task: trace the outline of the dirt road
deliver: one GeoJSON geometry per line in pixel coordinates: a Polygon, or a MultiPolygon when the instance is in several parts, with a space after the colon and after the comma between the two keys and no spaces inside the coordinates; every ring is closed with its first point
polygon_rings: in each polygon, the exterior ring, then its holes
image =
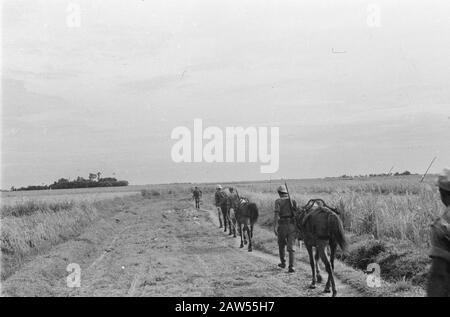
{"type": "MultiPolygon", "coordinates": [[[[307,289],[310,282],[310,266],[299,261],[296,273],[290,274],[277,268],[278,259],[274,256],[256,250],[250,253],[245,249],[239,249],[238,239],[232,238],[219,229],[214,213],[203,210],[198,211],[191,207],[189,203],[180,201],[168,204],[142,200],[124,213],[120,213],[114,217],[114,229],[103,242],[98,252],[94,252],[80,263],[81,269],[81,288],[67,288],[65,266],[74,259],[67,258],[63,267],[54,268],[61,273],[53,275],[58,279],[51,282],[52,288],[59,296],[331,296],[323,293],[323,284],[314,290],[307,289]]],[[[338,296],[361,296],[354,288],[337,281],[338,296]]],[[[11,289],[14,278],[21,282],[20,272],[5,282],[5,290],[11,289]]],[[[39,295],[39,288],[27,287],[35,290],[33,295],[39,295]]],[[[33,269],[33,261],[27,266],[33,269]]],[[[19,289],[16,284],[15,293],[19,289]]]]}

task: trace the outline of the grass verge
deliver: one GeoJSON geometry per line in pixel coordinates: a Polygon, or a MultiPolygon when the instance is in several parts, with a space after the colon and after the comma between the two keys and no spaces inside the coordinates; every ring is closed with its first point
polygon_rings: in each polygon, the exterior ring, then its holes
{"type": "Polygon", "coordinates": [[[116,198],[111,200],[94,202],[90,204],[84,203],[62,203],[61,206],[68,206],[65,208],[51,208],[52,204],[33,203],[27,202],[26,206],[17,205],[17,210],[10,209],[9,216],[0,218],[0,223],[1,231],[0,235],[1,259],[1,279],[4,280],[12,274],[26,262],[31,257],[39,254],[50,249],[50,248],[63,242],[77,237],[85,228],[102,217],[121,209],[123,204],[123,198],[116,198]],[[25,208],[31,206],[29,210],[25,208]],[[34,206],[39,206],[38,210],[34,206]]]}

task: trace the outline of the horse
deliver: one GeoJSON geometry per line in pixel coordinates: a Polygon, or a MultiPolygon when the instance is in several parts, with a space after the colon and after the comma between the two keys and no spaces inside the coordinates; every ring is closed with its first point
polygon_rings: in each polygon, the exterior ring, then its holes
{"type": "Polygon", "coordinates": [[[244,243],[247,244],[246,235],[247,233],[248,241],[248,251],[252,253],[252,245],[253,231],[254,225],[257,221],[259,214],[258,208],[256,204],[249,202],[246,198],[241,198],[235,211],[235,218],[237,223],[241,241],[240,248],[244,248],[244,243]]]}
{"type": "Polygon", "coordinates": [[[322,199],[311,199],[306,205],[300,208],[296,215],[296,222],[299,233],[299,240],[303,239],[308,252],[312,273],[312,281],[310,288],[316,288],[316,280],[319,284],[322,279],[320,273],[318,262],[320,257],[325,266],[328,276],[324,291],[326,293],[330,293],[330,283],[332,290],[332,296],[335,297],[337,293],[333,274],[334,268],[334,262],[336,250],[338,245],[345,253],[348,244],[344,232],[343,225],[337,210],[326,205],[322,199]],[[327,245],[330,249],[330,257],[328,257],[326,250],[327,245]],[[313,248],[315,248],[316,253],[313,257],[313,248]],[[317,204],[318,208],[312,208],[317,204]]]}

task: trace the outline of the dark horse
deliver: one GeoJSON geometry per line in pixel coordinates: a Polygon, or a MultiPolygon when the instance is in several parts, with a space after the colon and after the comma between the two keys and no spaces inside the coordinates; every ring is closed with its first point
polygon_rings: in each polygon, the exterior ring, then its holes
{"type": "Polygon", "coordinates": [[[321,283],[321,279],[318,262],[319,257],[323,262],[328,273],[328,277],[324,292],[330,293],[330,283],[331,285],[333,298],[337,293],[333,274],[334,266],[334,261],[337,245],[345,252],[347,245],[347,241],[345,236],[342,222],[338,214],[337,210],[326,205],[324,201],[320,199],[312,199],[297,213],[296,218],[297,225],[299,232],[299,239],[303,240],[308,251],[312,273],[312,281],[310,288],[316,288],[316,272],[317,274],[317,282],[321,283]],[[327,256],[326,248],[329,244],[330,250],[330,257],[327,256]],[[313,256],[313,246],[316,250],[315,256],[313,256]],[[313,208],[316,204],[318,208],[313,208]]]}
{"type": "Polygon", "coordinates": [[[240,248],[244,248],[244,243],[247,244],[246,234],[248,238],[248,251],[251,252],[252,250],[252,245],[253,231],[254,225],[257,221],[259,214],[258,209],[256,204],[250,202],[244,198],[241,197],[235,212],[235,216],[241,241],[240,248]]]}

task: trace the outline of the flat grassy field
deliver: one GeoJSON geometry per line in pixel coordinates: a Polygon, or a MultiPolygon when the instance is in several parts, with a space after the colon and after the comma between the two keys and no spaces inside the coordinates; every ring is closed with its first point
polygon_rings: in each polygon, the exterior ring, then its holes
{"type": "Polygon", "coordinates": [[[13,205],[17,203],[21,203],[27,201],[32,201],[61,202],[70,200],[73,201],[93,201],[106,199],[138,193],[142,189],[149,186],[127,186],[125,187],[110,187],[88,188],[69,189],[49,190],[18,191],[10,192],[1,192],[1,196],[2,206],[7,205],[13,205]]]}
{"type": "MultiPolygon", "coordinates": [[[[428,176],[422,184],[418,175],[407,176],[375,177],[346,179],[338,178],[298,180],[287,180],[292,198],[302,205],[312,198],[321,198],[330,205],[339,208],[350,243],[350,250],[348,254],[340,254],[340,260],[357,269],[365,269],[369,263],[380,263],[382,277],[389,281],[403,284],[424,286],[429,263],[427,254],[429,247],[429,227],[433,220],[443,212],[434,176],[428,176]]],[[[165,199],[188,199],[194,185],[202,187],[204,204],[209,206],[212,202],[215,184],[167,184],[157,185],[42,191],[2,192],[1,222],[2,279],[6,278],[31,256],[44,252],[53,246],[78,236],[90,225],[120,210],[124,209],[127,201],[132,201],[138,197],[165,199]]],[[[252,182],[226,183],[221,185],[235,187],[241,196],[245,196],[258,205],[260,211],[259,226],[264,229],[271,230],[273,223],[273,204],[277,196],[276,189],[283,181],[252,182]]],[[[274,243],[274,238],[256,242],[261,250],[274,243]]]]}

